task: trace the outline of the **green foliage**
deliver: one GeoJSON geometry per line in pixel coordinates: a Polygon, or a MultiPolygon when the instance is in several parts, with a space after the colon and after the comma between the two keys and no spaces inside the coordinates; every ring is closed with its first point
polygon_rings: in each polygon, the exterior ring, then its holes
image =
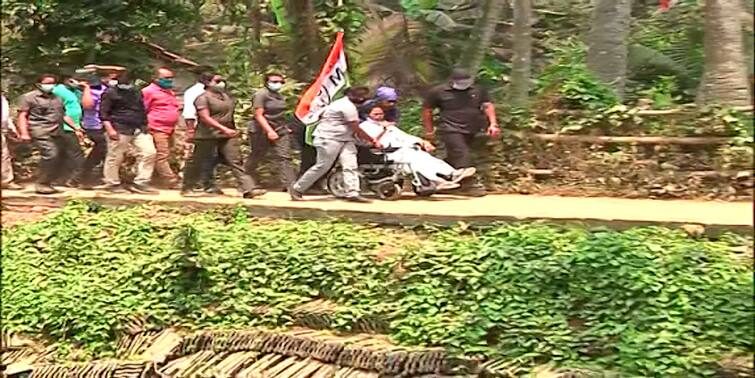
{"type": "Polygon", "coordinates": [[[376,257],[385,238],[403,234],[399,228],[388,233],[373,228],[337,222],[252,220],[243,208],[179,216],[146,208],[104,209],[76,201],[42,221],[3,230],[2,324],[10,331],[44,335],[62,344],[61,352],[79,346],[92,355],[108,355],[117,331],[133,316],[147,318],[152,324],[197,327],[235,327],[290,324],[293,307],[322,297],[341,305],[332,325],[347,330],[361,319],[382,319],[391,322],[391,334],[402,343],[440,346],[471,355],[497,357],[530,365],[551,361],[559,366],[594,367],[618,371],[628,376],[711,376],[711,366],[725,354],[752,353],[752,270],[746,263],[733,257],[732,251],[753,244],[750,237],[728,236],[718,241],[689,238],[685,233],[662,228],[639,228],[621,232],[602,230],[590,231],[534,224],[496,225],[484,228],[426,229],[422,244],[404,246],[389,256],[376,257]]]}
{"type": "Polygon", "coordinates": [[[682,97],[678,93],[678,86],[675,77],[671,76],[660,76],[653,84],[652,86],[646,89],[639,91],[638,94],[651,101],[653,108],[660,109],[665,109],[677,104],[677,103],[682,97]]]}
{"type": "Polygon", "coordinates": [[[584,44],[571,38],[561,46],[554,48],[553,55],[550,65],[545,68],[538,79],[540,96],[557,96],[560,102],[561,107],[565,109],[588,109],[592,110],[608,108],[618,104],[618,99],[609,87],[599,81],[588,69],[586,65],[586,48],[584,44]]]}
{"type": "Polygon", "coordinates": [[[318,11],[317,16],[318,22],[320,23],[322,34],[330,40],[338,31],[344,31],[346,40],[348,41],[357,37],[359,32],[363,29],[366,18],[362,5],[359,1],[351,0],[321,0],[316,3],[318,11]]]}
{"type": "Polygon", "coordinates": [[[692,100],[697,89],[704,67],[703,28],[702,2],[694,1],[679,1],[669,12],[655,13],[647,17],[639,18],[636,25],[633,29],[632,39],[635,43],[630,46],[628,61],[628,66],[632,81],[635,85],[630,86],[629,90],[643,90],[642,85],[652,82],[664,75],[674,77],[685,100],[692,100]]]}
{"type": "Polygon", "coordinates": [[[528,358],[537,363],[550,360],[569,365],[596,365],[635,376],[711,376],[709,363],[719,353],[714,350],[726,344],[742,351],[752,350],[751,268],[731,261],[726,243],[699,242],[690,239],[680,232],[657,228],[636,229],[624,232],[567,230],[546,226],[500,226],[478,234],[452,230],[436,235],[434,246],[403,257],[402,266],[408,273],[403,276],[398,295],[400,316],[392,324],[397,338],[405,342],[450,346],[466,352],[510,358],[528,358]]]}
{"type": "Polygon", "coordinates": [[[186,26],[199,20],[197,4],[184,0],[180,1],[152,0],[139,2],[118,0],[97,1],[43,0],[34,2],[12,0],[3,2],[2,11],[3,31],[3,73],[15,73],[30,78],[42,72],[53,71],[69,72],[87,63],[100,62],[114,63],[131,67],[138,73],[140,69],[146,69],[150,58],[149,50],[141,42],[141,38],[156,38],[168,45],[179,45],[186,33],[196,31],[186,26]]]}

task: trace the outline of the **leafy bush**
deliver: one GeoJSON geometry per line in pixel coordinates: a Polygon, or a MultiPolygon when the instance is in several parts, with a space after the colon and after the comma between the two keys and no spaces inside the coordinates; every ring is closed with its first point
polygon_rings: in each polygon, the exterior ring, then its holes
{"type": "Polygon", "coordinates": [[[551,63],[546,67],[538,78],[539,95],[546,97],[555,95],[559,97],[563,109],[605,109],[618,104],[619,100],[610,88],[598,80],[588,69],[586,65],[586,46],[581,42],[571,39],[558,46],[554,47],[551,63]]]}
{"type": "Polygon", "coordinates": [[[674,77],[672,76],[660,76],[650,87],[638,91],[638,94],[650,100],[654,108],[659,109],[666,109],[678,103],[682,98],[679,93],[678,86],[674,77]]]}
{"type": "Polygon", "coordinates": [[[348,329],[361,318],[390,320],[392,336],[404,343],[442,346],[463,353],[521,361],[534,365],[550,360],[562,366],[603,368],[634,376],[710,376],[713,364],[725,354],[752,353],[752,271],[746,264],[733,258],[732,250],[751,245],[752,239],[730,235],[718,241],[688,238],[683,232],[659,228],[639,228],[623,232],[575,229],[533,224],[496,225],[474,231],[465,227],[439,230],[427,229],[420,245],[406,245],[388,256],[375,254],[387,238],[406,234],[402,229],[387,231],[339,222],[249,220],[244,209],[180,215],[142,207],[108,210],[77,201],[41,222],[3,230],[2,324],[10,331],[44,335],[61,344],[61,352],[80,345],[92,356],[108,355],[118,330],[136,315],[157,324],[193,327],[235,327],[290,324],[293,307],[323,297],[343,307],[334,317],[335,325],[348,329]]]}

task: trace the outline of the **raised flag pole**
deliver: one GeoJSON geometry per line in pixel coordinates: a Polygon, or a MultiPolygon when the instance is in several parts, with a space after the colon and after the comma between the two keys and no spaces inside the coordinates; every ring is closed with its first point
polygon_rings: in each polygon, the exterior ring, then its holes
{"type": "Polygon", "coordinates": [[[342,97],[344,89],[349,86],[348,71],[346,56],[344,49],[343,40],[344,32],[338,32],[334,43],[324,64],[315,80],[307,89],[299,100],[295,110],[295,115],[298,120],[306,126],[306,134],[305,140],[307,144],[312,145],[313,134],[314,130],[325,107],[333,101],[342,97]]]}

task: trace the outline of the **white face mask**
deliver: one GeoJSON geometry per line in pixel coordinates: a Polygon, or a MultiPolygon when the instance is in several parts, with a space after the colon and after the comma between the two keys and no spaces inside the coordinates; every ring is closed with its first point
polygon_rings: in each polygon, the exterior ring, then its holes
{"type": "Polygon", "coordinates": [[[110,87],[115,87],[118,83],[118,81],[116,80],[109,80],[107,85],[110,87]]]}
{"type": "Polygon", "coordinates": [[[471,87],[473,83],[473,79],[463,79],[461,80],[456,80],[452,81],[452,88],[456,90],[465,90],[471,87]]]}
{"type": "Polygon", "coordinates": [[[283,86],[283,83],[273,82],[268,82],[267,85],[268,89],[275,92],[279,91],[283,86]]]}
{"type": "Polygon", "coordinates": [[[225,81],[221,81],[221,82],[216,83],[214,87],[220,89],[225,89],[226,87],[226,83],[225,81]]]}
{"type": "Polygon", "coordinates": [[[39,84],[38,86],[41,91],[47,93],[51,93],[55,86],[55,84],[39,84]]]}

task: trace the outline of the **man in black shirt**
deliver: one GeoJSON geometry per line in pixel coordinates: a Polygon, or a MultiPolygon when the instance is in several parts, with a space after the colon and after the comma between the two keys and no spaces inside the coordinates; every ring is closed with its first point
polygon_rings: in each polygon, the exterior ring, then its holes
{"type": "MultiPolygon", "coordinates": [[[[470,151],[474,147],[476,136],[484,130],[487,136],[495,138],[500,135],[500,129],[497,122],[494,107],[487,91],[474,83],[474,78],[465,70],[457,68],[453,70],[450,81],[432,88],[426,97],[423,108],[423,123],[426,139],[434,141],[435,131],[433,124],[433,110],[437,107],[440,111],[440,122],[437,129],[439,136],[445,147],[447,156],[446,161],[456,169],[474,167],[470,151]]],[[[484,187],[475,181],[467,181],[462,184],[466,194],[474,196],[485,196],[484,187]]]]}
{"type": "Polygon", "coordinates": [[[117,85],[113,88],[108,89],[103,95],[100,106],[100,118],[107,134],[107,155],[105,160],[104,177],[107,190],[117,193],[126,191],[121,187],[119,171],[129,145],[133,144],[138,151],[137,174],[130,189],[138,193],[158,193],[149,185],[155,168],[156,150],[152,136],[146,131],[147,121],[144,105],[140,91],[135,88],[128,74],[124,72],[119,75],[117,85]]]}

